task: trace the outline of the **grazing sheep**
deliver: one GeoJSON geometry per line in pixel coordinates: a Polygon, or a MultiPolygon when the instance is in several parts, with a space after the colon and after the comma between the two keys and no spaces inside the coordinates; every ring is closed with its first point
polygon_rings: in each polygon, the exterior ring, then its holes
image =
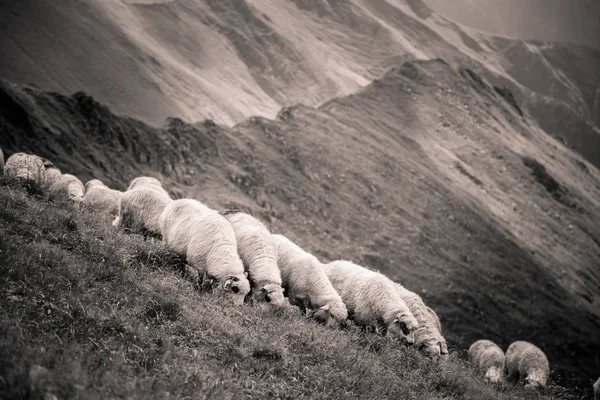
{"type": "Polygon", "coordinates": [[[441,332],[441,327],[438,316],[433,310],[426,306],[421,297],[417,294],[407,289],[403,286],[399,284],[395,284],[398,293],[411,312],[418,322],[418,327],[414,334],[415,344],[427,354],[431,356],[448,355],[448,350],[446,341],[441,332]]]}
{"type": "Polygon", "coordinates": [[[12,155],[7,159],[5,166],[5,175],[20,179],[26,179],[35,181],[41,184],[43,184],[45,180],[45,173],[46,169],[53,167],[52,163],[36,155],[33,155],[20,152],[12,155]]]}
{"type": "Polygon", "coordinates": [[[127,190],[129,190],[142,186],[157,186],[162,188],[162,186],[161,182],[157,179],[153,177],[141,176],[143,177],[138,177],[132,180],[127,190]]]}
{"type": "Polygon", "coordinates": [[[62,172],[57,168],[53,166],[47,168],[44,173],[44,185],[48,188],[52,187],[60,178],[62,176],[62,172]]]}
{"type": "Polygon", "coordinates": [[[350,315],[357,325],[375,327],[377,331],[382,330],[385,336],[389,335],[400,339],[410,344],[414,343],[414,334],[418,327],[418,322],[400,296],[394,282],[380,273],[372,271],[348,261],[342,260],[337,260],[323,266],[324,271],[346,305],[350,315]]]}
{"type": "Polygon", "coordinates": [[[194,199],[181,199],[172,201],[167,205],[159,219],[159,223],[165,245],[169,250],[186,257],[187,263],[198,270],[199,275],[215,281],[215,287],[222,291],[237,305],[243,304],[245,296],[250,292],[250,285],[244,271],[244,266],[238,255],[236,238],[232,227],[222,215],[194,199]]]}
{"type": "Polygon", "coordinates": [[[272,234],[277,250],[277,263],[280,268],[283,286],[291,304],[300,307],[304,312],[308,309],[315,310],[313,317],[318,320],[326,323],[332,317],[341,324],[344,324],[348,316],[348,312],[342,300],[323,271],[321,262],[315,257],[302,249],[283,235],[272,234]]]}
{"type": "Polygon", "coordinates": [[[119,200],[123,194],[123,192],[109,188],[96,178],[86,183],[86,191],[82,203],[82,207],[89,209],[105,210],[106,211],[113,215],[117,213],[119,200]]]}
{"type": "Polygon", "coordinates": [[[169,204],[173,201],[168,194],[160,185],[152,184],[147,185],[138,185],[122,194],[117,203],[117,215],[112,225],[118,228],[123,228],[129,232],[143,234],[145,238],[152,236],[160,237],[161,233],[159,218],[161,214],[169,204]]]}
{"type": "Polygon", "coordinates": [[[63,196],[74,202],[78,205],[82,201],[84,194],[85,189],[83,183],[76,177],[70,174],[61,174],[50,187],[49,190],[52,196],[63,196]]]}
{"type": "Polygon", "coordinates": [[[600,376],[595,383],[593,385],[594,400],[600,400],[600,376]]]}
{"type": "Polygon", "coordinates": [[[277,256],[275,243],[270,232],[259,220],[248,214],[242,212],[227,214],[225,217],[231,225],[235,234],[238,252],[243,262],[252,286],[252,298],[257,301],[264,301],[277,306],[282,306],[284,302],[281,273],[277,265],[277,256]]]}
{"type": "Polygon", "coordinates": [[[549,374],[549,363],[547,358],[543,351],[536,346],[526,341],[516,341],[509,346],[506,352],[506,368],[508,377],[524,382],[525,388],[538,388],[545,387],[549,374]]]}
{"type": "Polygon", "coordinates": [[[501,348],[493,342],[489,340],[482,339],[473,343],[468,350],[469,361],[475,365],[478,370],[484,371],[484,379],[495,383],[501,381],[503,377],[505,365],[505,355],[501,348]]]}
{"type": "Polygon", "coordinates": [[[4,174],[4,155],[1,148],[0,149],[0,176],[3,176],[4,174]]]}

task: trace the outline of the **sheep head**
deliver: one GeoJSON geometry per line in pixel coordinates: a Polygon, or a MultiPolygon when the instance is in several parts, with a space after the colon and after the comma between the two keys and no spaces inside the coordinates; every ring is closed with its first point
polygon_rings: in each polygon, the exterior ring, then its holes
{"type": "Polygon", "coordinates": [[[491,367],[487,369],[484,376],[484,380],[494,383],[500,382],[502,380],[503,374],[503,367],[495,366],[491,366],[491,367]]]}
{"type": "Polygon", "coordinates": [[[282,306],[284,302],[284,289],[280,285],[273,283],[267,283],[259,289],[254,291],[253,300],[259,302],[264,302],[269,303],[275,306],[282,306]]]}
{"type": "Polygon", "coordinates": [[[330,306],[331,305],[327,304],[315,310],[312,314],[312,318],[314,318],[317,322],[325,324],[329,321],[330,317],[331,317],[330,306]]]}
{"type": "Polygon", "coordinates": [[[235,305],[242,305],[246,296],[250,291],[250,285],[248,280],[245,275],[243,276],[230,276],[223,279],[221,284],[219,285],[221,289],[226,295],[226,296],[232,300],[235,305]]]}
{"type": "Polygon", "coordinates": [[[539,370],[533,369],[535,370],[530,371],[524,379],[524,387],[528,389],[539,389],[545,386],[546,377],[544,372],[539,370]]]}
{"type": "Polygon", "coordinates": [[[402,341],[410,345],[412,345],[415,341],[415,332],[418,327],[418,323],[414,317],[415,316],[404,314],[397,314],[392,320],[390,324],[386,328],[386,335],[389,335],[398,338],[402,341]]]}

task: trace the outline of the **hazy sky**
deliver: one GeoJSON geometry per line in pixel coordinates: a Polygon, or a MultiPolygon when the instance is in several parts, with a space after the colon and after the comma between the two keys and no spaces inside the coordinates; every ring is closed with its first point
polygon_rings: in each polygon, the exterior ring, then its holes
{"type": "Polygon", "coordinates": [[[535,39],[575,43],[600,48],[600,0],[424,0],[429,6],[440,14],[448,17],[462,24],[487,32],[525,39],[535,39]]]}

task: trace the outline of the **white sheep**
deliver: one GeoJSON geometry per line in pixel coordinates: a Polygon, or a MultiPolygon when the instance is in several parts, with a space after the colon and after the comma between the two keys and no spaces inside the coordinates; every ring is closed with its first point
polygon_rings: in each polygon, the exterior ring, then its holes
{"type": "Polygon", "coordinates": [[[525,388],[538,388],[545,387],[549,376],[549,363],[547,357],[541,349],[531,343],[524,341],[516,341],[509,346],[506,352],[506,370],[508,377],[514,380],[515,378],[524,382],[525,388]]]}
{"type": "Polygon", "coordinates": [[[70,174],[61,174],[54,182],[49,189],[51,195],[56,196],[62,196],[72,201],[78,205],[82,201],[84,194],[85,189],[83,183],[76,177],[70,174]]]}
{"type": "Polygon", "coordinates": [[[251,215],[240,212],[224,214],[234,231],[237,243],[238,252],[243,262],[252,286],[252,298],[257,301],[265,301],[277,306],[282,306],[284,302],[281,273],[277,264],[277,255],[275,243],[271,234],[265,225],[251,215]]]}
{"type": "Polygon", "coordinates": [[[250,285],[244,271],[244,266],[238,255],[236,238],[233,229],[225,217],[196,200],[190,199],[173,200],[165,208],[159,219],[159,223],[165,245],[170,250],[185,257],[188,264],[198,270],[199,275],[215,282],[214,287],[222,291],[236,304],[242,304],[246,295],[250,292],[250,285]]]}
{"type": "Polygon", "coordinates": [[[398,338],[410,344],[414,343],[414,334],[418,327],[418,322],[398,293],[395,283],[382,274],[365,268],[349,261],[337,260],[323,266],[324,271],[346,305],[350,315],[357,325],[364,326],[373,326],[377,331],[382,330],[384,335],[398,338]]]}
{"type": "Polygon", "coordinates": [[[161,214],[169,204],[173,201],[160,184],[150,183],[146,185],[140,184],[122,194],[117,203],[117,215],[112,224],[117,228],[123,228],[129,232],[143,234],[145,239],[148,235],[156,236],[160,236],[161,232],[159,218],[161,214]]]}
{"type": "Polygon", "coordinates": [[[36,155],[19,152],[12,155],[6,160],[5,169],[5,174],[8,176],[20,179],[26,179],[35,181],[43,185],[45,176],[44,176],[46,169],[52,167],[52,163],[36,155]]]}
{"type": "Polygon", "coordinates": [[[123,192],[110,188],[105,185],[98,179],[94,179],[87,182],[85,186],[86,190],[82,203],[82,207],[89,209],[105,210],[106,211],[113,215],[117,213],[119,200],[123,194],[123,192]]]}
{"type": "Polygon", "coordinates": [[[396,283],[395,285],[398,293],[418,322],[418,327],[414,334],[415,344],[427,354],[431,356],[448,355],[448,350],[446,341],[441,332],[441,325],[436,313],[433,310],[426,306],[421,297],[417,294],[396,283]]]}
{"type": "Polygon", "coordinates": [[[342,325],[348,317],[348,312],[342,300],[323,271],[321,262],[314,256],[301,248],[284,236],[277,234],[272,234],[277,250],[277,263],[280,269],[284,289],[291,304],[300,307],[304,312],[308,309],[315,310],[313,315],[318,321],[327,322],[331,316],[342,325]]]}
{"type": "Polygon", "coordinates": [[[493,342],[489,340],[481,339],[473,343],[468,350],[469,361],[474,364],[476,368],[484,373],[484,379],[496,383],[502,381],[505,367],[505,355],[501,348],[493,342]]]}
{"type": "Polygon", "coordinates": [[[595,383],[593,385],[594,400],[600,400],[600,376],[595,383]]]}
{"type": "Polygon", "coordinates": [[[45,186],[45,187],[49,188],[53,185],[59,180],[62,175],[62,174],[61,170],[56,167],[52,166],[53,167],[48,167],[44,172],[43,182],[45,186]]]}

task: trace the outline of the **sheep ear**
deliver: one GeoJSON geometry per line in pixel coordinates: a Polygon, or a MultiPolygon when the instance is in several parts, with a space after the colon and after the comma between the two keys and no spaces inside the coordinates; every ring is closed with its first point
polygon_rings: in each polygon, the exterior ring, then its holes
{"type": "Polygon", "coordinates": [[[225,289],[229,289],[229,287],[231,287],[233,279],[231,278],[229,279],[228,279],[224,282],[223,287],[225,289]]]}
{"type": "Polygon", "coordinates": [[[248,272],[247,271],[243,271],[245,272],[243,273],[246,278],[248,277],[248,272]]]}
{"type": "Polygon", "coordinates": [[[321,307],[320,306],[320,310],[328,311],[330,309],[330,305],[328,304],[325,305],[321,307]]]}

